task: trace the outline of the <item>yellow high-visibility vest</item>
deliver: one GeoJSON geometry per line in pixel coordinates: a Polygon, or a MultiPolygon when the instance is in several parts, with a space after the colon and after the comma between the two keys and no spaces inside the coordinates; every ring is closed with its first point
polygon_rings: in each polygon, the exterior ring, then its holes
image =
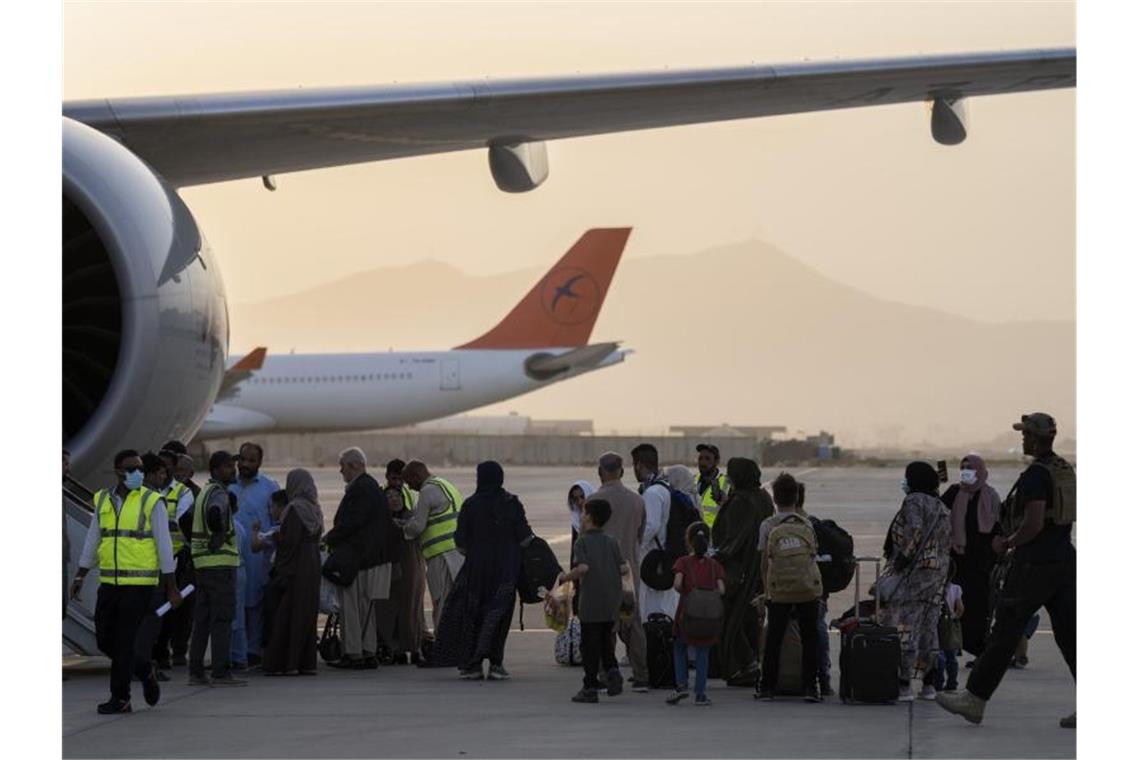
{"type": "Polygon", "coordinates": [[[161,495],[141,486],[128,494],[120,509],[116,513],[110,490],[102,489],[95,494],[94,501],[101,537],[97,552],[101,583],[115,585],[158,586],[160,569],[157,546],[153,536],[151,520],[154,507],[162,501],[161,495]]]}
{"type": "Polygon", "coordinates": [[[427,560],[444,553],[456,549],[454,534],[456,530],[459,509],[463,501],[462,497],[454,485],[442,478],[432,476],[426,480],[425,484],[434,484],[442,490],[449,502],[447,509],[436,515],[428,515],[426,527],[420,538],[420,544],[424,558],[427,560]]]}
{"type": "Polygon", "coordinates": [[[164,498],[166,503],[166,510],[168,518],[168,524],[174,553],[177,554],[185,544],[182,531],[177,520],[177,508],[182,497],[189,489],[184,483],[175,480],[164,498]]]}
{"type": "Polygon", "coordinates": [[[413,510],[415,505],[415,498],[412,489],[406,484],[401,485],[401,493],[404,511],[409,512],[413,510]]]}
{"type": "MultiPolygon", "coordinates": [[[[713,490],[710,485],[700,494],[701,498],[700,508],[703,521],[711,528],[714,522],[719,509],[719,505],[713,497],[713,490]]],[[[715,479],[723,495],[727,492],[726,483],[726,474],[722,473],[715,479]]]]}
{"type": "Polygon", "coordinates": [[[196,570],[229,567],[237,568],[240,563],[232,515],[228,507],[223,510],[226,527],[224,543],[215,551],[209,548],[210,534],[206,524],[205,513],[208,502],[215,490],[226,491],[223,485],[210,481],[202,488],[195,502],[191,536],[191,553],[194,566],[196,570]]]}

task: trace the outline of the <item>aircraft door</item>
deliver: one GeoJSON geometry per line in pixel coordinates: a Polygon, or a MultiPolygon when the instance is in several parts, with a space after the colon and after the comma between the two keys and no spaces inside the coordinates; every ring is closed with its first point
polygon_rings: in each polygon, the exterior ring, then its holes
{"type": "Polygon", "coordinates": [[[440,363],[440,389],[446,391],[457,391],[461,389],[459,359],[443,359],[440,363]]]}

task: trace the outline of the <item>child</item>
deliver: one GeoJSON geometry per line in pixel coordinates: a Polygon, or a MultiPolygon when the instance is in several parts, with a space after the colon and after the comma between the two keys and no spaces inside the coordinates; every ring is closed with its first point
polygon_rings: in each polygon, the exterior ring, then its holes
{"type": "Polygon", "coordinates": [[[581,630],[581,653],[585,673],[582,689],[571,698],[575,703],[597,703],[601,684],[598,679],[599,662],[606,672],[606,688],[608,696],[617,696],[622,692],[623,680],[615,658],[613,630],[622,601],[622,577],[631,573],[628,563],[622,560],[619,544],[602,530],[612,514],[610,503],[603,499],[595,499],[584,503],[581,523],[582,533],[572,549],[574,566],[569,572],[560,574],[557,584],[578,580],[580,596],[578,614],[581,630]]]}
{"type": "Polygon", "coordinates": [[[673,566],[674,576],[673,588],[681,594],[674,626],[674,660],[676,687],[666,698],[667,704],[675,704],[688,696],[688,655],[690,648],[694,653],[696,675],[695,679],[696,705],[705,706],[712,704],[706,693],[706,687],[710,649],[717,641],[719,635],[703,636],[686,633],[685,612],[687,602],[695,589],[714,590],[722,597],[725,592],[725,571],[719,562],[707,555],[710,539],[708,526],[703,522],[695,522],[687,528],[685,535],[686,546],[690,553],[678,559],[673,566]]]}

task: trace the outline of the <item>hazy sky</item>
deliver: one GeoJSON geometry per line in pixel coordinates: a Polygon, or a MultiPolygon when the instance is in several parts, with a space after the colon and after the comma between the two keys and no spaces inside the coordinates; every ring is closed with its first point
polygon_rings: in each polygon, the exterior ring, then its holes
{"type": "MultiPolygon", "coordinates": [[[[254,302],[363,270],[435,257],[478,275],[550,264],[585,227],[633,225],[628,257],[683,254],[750,238],[768,241],[828,276],[883,297],[989,320],[1072,319],[1075,314],[1075,91],[1069,90],[971,100],[971,135],[962,147],[941,147],[931,141],[922,104],[753,120],[561,141],[550,144],[551,178],[534,193],[510,196],[494,189],[482,150],[281,176],[276,194],[252,180],[186,189],[185,196],[219,257],[231,301],[254,302]]],[[[78,98],[616,71],[1076,44],[1073,3],[836,3],[540,5],[494,4],[391,4],[65,3],[64,96],[78,98]]],[[[717,281],[733,273],[711,271],[699,288],[715,291],[717,281]]]]}

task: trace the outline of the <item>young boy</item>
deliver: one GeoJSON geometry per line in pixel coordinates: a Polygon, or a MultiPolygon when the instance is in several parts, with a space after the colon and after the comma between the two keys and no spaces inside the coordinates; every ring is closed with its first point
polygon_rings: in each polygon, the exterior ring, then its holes
{"type": "Polygon", "coordinates": [[[582,689],[571,698],[574,703],[596,703],[601,685],[598,679],[599,664],[606,669],[606,689],[609,696],[621,694],[623,683],[615,656],[612,631],[622,602],[622,577],[630,573],[629,565],[622,560],[619,544],[602,530],[612,514],[610,503],[603,499],[595,499],[584,503],[581,523],[582,533],[573,548],[573,559],[576,564],[571,571],[560,575],[557,582],[579,581],[578,615],[581,627],[581,651],[585,674],[582,689]]]}
{"type": "Polygon", "coordinates": [[[771,700],[778,682],[780,653],[786,628],[793,612],[797,618],[802,643],[801,678],[804,701],[818,703],[821,699],[817,678],[818,640],[817,618],[822,587],[821,575],[815,558],[818,552],[817,539],[810,521],[795,510],[800,489],[794,477],[782,472],[773,483],[772,490],[777,512],[762,523],[760,528],[761,566],[761,582],[767,598],[768,627],[761,678],[758,685],[757,698],[771,700]]]}
{"type": "Polygon", "coordinates": [[[954,583],[948,583],[946,590],[942,615],[939,621],[938,630],[940,651],[936,662],[928,671],[924,679],[924,686],[919,695],[920,699],[933,700],[937,691],[957,691],[958,658],[961,648],[962,636],[960,619],[965,611],[961,587],[954,583]]]}

